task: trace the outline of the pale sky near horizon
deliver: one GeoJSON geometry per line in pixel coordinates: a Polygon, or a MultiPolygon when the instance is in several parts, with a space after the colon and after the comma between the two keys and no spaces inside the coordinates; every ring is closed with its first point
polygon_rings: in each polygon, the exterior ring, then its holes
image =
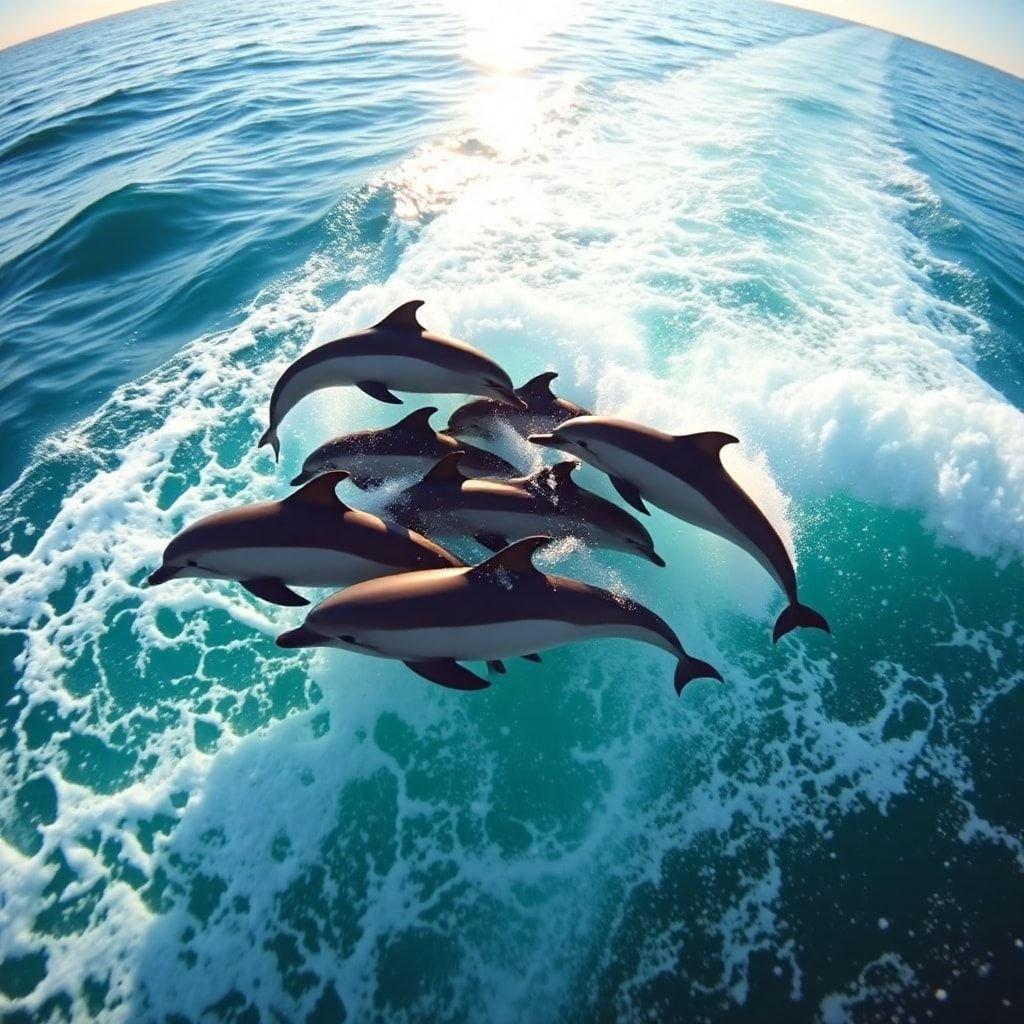
{"type": "MultiPolygon", "coordinates": [[[[1024,0],[785,0],[789,5],[831,14],[924,41],[997,67],[1024,78],[1024,0]]],[[[153,3],[160,0],[0,0],[0,48],[66,27],[153,3]]]]}

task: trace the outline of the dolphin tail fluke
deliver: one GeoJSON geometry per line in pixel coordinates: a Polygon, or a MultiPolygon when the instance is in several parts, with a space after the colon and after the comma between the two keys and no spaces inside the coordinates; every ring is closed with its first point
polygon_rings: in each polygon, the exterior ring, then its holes
{"type": "Polygon", "coordinates": [[[685,654],[680,658],[675,672],[674,683],[677,695],[681,695],[684,687],[694,679],[709,678],[722,682],[722,677],[718,671],[708,663],[685,654]]]}
{"type": "Polygon", "coordinates": [[[279,461],[280,455],[280,442],[275,428],[272,426],[266,430],[260,439],[258,447],[262,447],[268,444],[272,447],[275,457],[275,461],[279,461]]]}
{"type": "Polygon", "coordinates": [[[794,601],[781,614],[774,625],[773,642],[777,643],[780,638],[794,629],[802,627],[819,629],[831,634],[830,626],[824,617],[809,607],[794,601]]]}

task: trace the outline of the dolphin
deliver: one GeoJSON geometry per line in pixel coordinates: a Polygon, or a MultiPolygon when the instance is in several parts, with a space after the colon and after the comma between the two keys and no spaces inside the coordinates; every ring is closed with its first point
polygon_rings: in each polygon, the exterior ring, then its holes
{"type": "Polygon", "coordinates": [[[510,428],[524,437],[530,434],[553,430],[560,423],[569,419],[590,414],[586,409],[566,399],[555,396],[550,389],[550,384],[559,374],[549,371],[533,378],[515,390],[515,394],[527,404],[525,408],[512,408],[504,403],[488,399],[476,399],[459,407],[451,414],[446,431],[461,438],[470,437],[492,441],[500,438],[503,428],[510,428]]]}
{"type": "Polygon", "coordinates": [[[550,433],[530,436],[530,442],[569,453],[607,474],[620,495],[637,510],[649,515],[644,499],[690,523],[722,536],[754,556],[782,589],[790,602],[775,622],[773,642],[797,627],[812,627],[831,632],[828,622],[818,613],[798,601],[795,570],[788,553],[774,527],[723,466],[719,457],[722,446],[739,442],[735,436],[717,431],[674,436],[626,420],[589,416],[567,421],[550,433]]]}
{"type": "Polygon", "coordinates": [[[461,690],[479,690],[489,683],[457,662],[483,660],[497,667],[502,659],[590,639],[619,637],[637,640],[662,649],[677,659],[674,682],[678,694],[691,679],[722,677],[710,664],[689,656],[666,621],[633,600],[568,578],[544,574],[532,564],[533,553],[552,538],[536,536],[519,540],[471,568],[427,570],[366,582],[329,597],[308,614],[303,625],[280,635],[276,643],[283,648],[326,646],[404,662],[414,673],[438,685],[461,690]]]}
{"type": "Polygon", "coordinates": [[[293,486],[300,485],[328,470],[345,468],[350,472],[352,483],[361,488],[377,485],[390,478],[422,474],[440,458],[453,451],[461,450],[465,453],[460,465],[468,476],[516,477],[520,471],[496,454],[475,446],[458,442],[447,434],[437,432],[430,426],[429,419],[438,409],[426,407],[415,411],[390,427],[341,435],[323,444],[306,458],[302,470],[291,482],[293,486]]]}
{"type": "Polygon", "coordinates": [[[384,512],[399,523],[433,537],[471,537],[494,552],[508,545],[510,537],[522,536],[541,529],[557,537],[578,537],[595,547],[617,550],[644,557],[660,567],[666,564],[656,552],[650,534],[637,519],[616,505],[578,486],[570,477],[576,462],[566,462],[533,475],[509,480],[469,479],[462,471],[463,454],[456,451],[444,457],[418,482],[394,497],[384,512]]]}
{"type": "Polygon", "coordinates": [[[515,393],[507,373],[490,357],[463,342],[427,331],[417,322],[416,311],[425,303],[416,299],[400,306],[374,326],[313,348],[290,365],[276,382],[270,402],[270,425],[259,441],[259,447],[270,444],[279,460],[280,446],[277,430],[287,413],[306,396],[323,388],[352,385],[381,402],[402,404],[390,389],[418,393],[448,393],[490,396],[517,409],[526,405],[515,393]]]}
{"type": "Polygon", "coordinates": [[[349,509],[335,494],[336,485],[349,474],[342,471],[323,474],[283,500],[242,506],[205,517],[180,532],[165,549],[162,565],[148,577],[148,583],[155,586],[176,578],[195,577],[235,580],[256,597],[281,605],[307,606],[308,600],[291,590],[287,584],[308,587],[339,587],[387,575],[409,571],[463,566],[462,562],[430,540],[364,512],[349,509]]]}

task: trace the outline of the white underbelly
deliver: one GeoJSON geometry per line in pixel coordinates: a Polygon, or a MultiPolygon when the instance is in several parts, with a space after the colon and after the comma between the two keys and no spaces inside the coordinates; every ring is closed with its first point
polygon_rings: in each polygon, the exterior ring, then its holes
{"type": "Polygon", "coordinates": [[[464,390],[474,385],[461,375],[440,365],[428,361],[398,357],[388,357],[377,361],[379,372],[385,374],[381,377],[370,377],[361,379],[379,380],[392,390],[419,393],[454,393],[458,394],[473,393],[464,390]]]}
{"type": "Polygon", "coordinates": [[[402,660],[448,659],[474,661],[500,660],[582,641],[616,636],[640,640],[664,647],[664,641],[649,631],[638,627],[606,625],[588,626],[550,619],[508,621],[490,624],[416,629],[368,631],[357,637],[359,642],[370,644],[383,655],[402,660]]]}
{"type": "Polygon", "coordinates": [[[328,549],[291,547],[260,547],[231,549],[210,553],[197,559],[201,567],[227,579],[242,580],[268,577],[281,580],[288,585],[313,587],[348,586],[358,582],[396,573],[404,570],[352,554],[328,549]]]}
{"type": "Polygon", "coordinates": [[[632,461],[622,468],[631,475],[625,478],[643,482],[638,485],[645,499],[674,516],[702,529],[709,531],[731,542],[755,558],[776,582],[785,589],[774,568],[762,550],[737,528],[698,490],[677,477],[645,461],[629,457],[632,461]]]}
{"type": "Polygon", "coordinates": [[[280,400],[282,410],[289,410],[305,397],[320,389],[353,385],[360,382],[379,382],[390,390],[418,393],[445,393],[470,394],[465,389],[470,383],[460,375],[431,362],[397,356],[341,356],[315,363],[294,376],[286,386],[280,400]]]}

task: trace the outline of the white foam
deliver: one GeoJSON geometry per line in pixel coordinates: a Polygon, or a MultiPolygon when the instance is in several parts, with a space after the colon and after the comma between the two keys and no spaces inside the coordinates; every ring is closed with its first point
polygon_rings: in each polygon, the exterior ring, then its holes
{"type": "Polygon", "coordinates": [[[563,390],[612,412],[678,431],[711,427],[737,432],[748,454],[762,453],[776,481],[791,495],[823,495],[839,490],[884,506],[919,509],[938,538],[976,554],[1018,559],[1024,551],[1024,416],[974,373],[973,346],[988,330],[980,311],[934,294],[930,273],[966,273],[934,256],[904,225],[910,210],[937,202],[898,148],[880,85],[887,37],[850,31],[788,42],[659,83],[623,86],[599,109],[582,110],[570,91],[545,113],[530,154],[498,164],[447,146],[387,179],[399,191],[417,187],[435,195],[437,216],[424,227],[387,286],[354,293],[326,315],[318,336],[331,336],[411,294],[427,294],[426,322],[472,338],[500,356],[518,378],[558,364],[563,390]],[[789,104],[830,102],[843,112],[838,126],[789,115],[789,104]],[[826,68],[832,81],[850,83],[819,95],[826,68]],[[430,181],[457,178],[458,197],[430,181]]]}

